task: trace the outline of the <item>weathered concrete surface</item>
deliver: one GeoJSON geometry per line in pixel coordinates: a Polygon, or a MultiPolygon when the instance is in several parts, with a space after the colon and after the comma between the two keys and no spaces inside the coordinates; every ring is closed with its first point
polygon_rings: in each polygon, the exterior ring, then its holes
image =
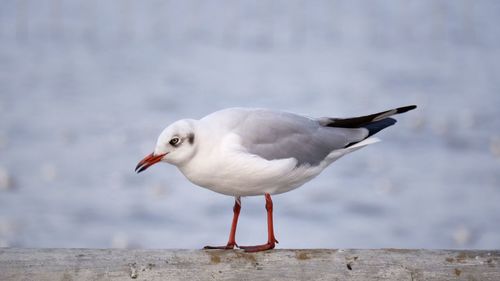
{"type": "Polygon", "coordinates": [[[377,250],[332,250],[326,249],[304,250],[277,250],[251,254],[236,250],[225,251],[221,250],[130,250],[108,249],[22,249],[0,248],[0,281],[17,280],[131,280],[252,280],[405,280],[411,281],[424,280],[489,280],[496,281],[500,280],[500,250],[490,251],[420,250],[381,249],[377,250]]]}

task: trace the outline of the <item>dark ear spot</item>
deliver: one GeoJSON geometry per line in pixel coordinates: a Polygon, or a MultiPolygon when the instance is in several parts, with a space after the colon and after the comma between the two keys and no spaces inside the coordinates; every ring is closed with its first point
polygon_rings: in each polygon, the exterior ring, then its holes
{"type": "Polygon", "coordinates": [[[195,137],[193,133],[189,133],[188,136],[188,142],[191,144],[193,144],[195,137]]]}

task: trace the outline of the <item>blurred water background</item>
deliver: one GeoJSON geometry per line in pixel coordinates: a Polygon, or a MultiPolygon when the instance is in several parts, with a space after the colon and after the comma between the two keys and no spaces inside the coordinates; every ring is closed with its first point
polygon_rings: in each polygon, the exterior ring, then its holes
{"type": "MultiPolygon", "coordinates": [[[[378,134],[384,141],[338,160],[315,180],[292,192],[274,197],[276,234],[282,248],[365,248],[388,247],[421,248],[500,248],[500,1],[355,1],[347,0],[325,1],[134,1],[4,0],[0,4],[0,247],[100,247],[199,248],[207,244],[225,244],[229,230],[233,199],[189,184],[176,168],[162,163],[137,176],[133,170],[137,162],[152,150],[159,132],[170,123],[181,118],[199,118],[218,109],[235,106],[276,108],[315,116],[348,117],[376,112],[403,105],[418,104],[419,109],[398,117],[398,124],[378,134]]],[[[263,243],[266,238],[264,201],[262,197],[245,198],[236,241],[242,244],[263,243]]]]}

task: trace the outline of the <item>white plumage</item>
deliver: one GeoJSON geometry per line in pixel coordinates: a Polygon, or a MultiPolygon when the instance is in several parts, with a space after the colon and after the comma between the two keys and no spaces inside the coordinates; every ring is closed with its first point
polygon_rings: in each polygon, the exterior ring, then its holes
{"type": "MultiPolygon", "coordinates": [[[[187,178],[195,184],[226,195],[235,196],[248,196],[268,194],[277,194],[289,191],[302,185],[316,176],[330,164],[344,155],[378,141],[374,138],[367,138],[370,129],[362,127],[353,128],[333,127],[326,126],[324,118],[316,119],[285,112],[262,109],[231,108],[215,112],[199,120],[186,119],[178,121],[167,127],[159,136],[153,155],[167,154],[160,160],[176,165],[187,178]],[[175,146],[168,143],[176,136],[181,142],[175,146]],[[346,146],[351,143],[356,145],[346,146]]],[[[397,113],[396,109],[377,115],[385,117],[397,113]]]]}

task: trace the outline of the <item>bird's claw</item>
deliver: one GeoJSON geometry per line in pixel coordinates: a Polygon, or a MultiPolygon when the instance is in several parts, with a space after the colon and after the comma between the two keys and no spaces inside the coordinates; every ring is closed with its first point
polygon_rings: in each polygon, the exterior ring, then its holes
{"type": "Polygon", "coordinates": [[[227,245],[223,246],[206,246],[202,249],[218,249],[227,250],[234,249],[236,247],[240,247],[235,243],[228,243],[227,245]]]}
{"type": "Polygon", "coordinates": [[[244,250],[246,252],[256,252],[269,250],[274,249],[275,245],[275,242],[277,243],[277,241],[274,242],[269,242],[265,244],[253,246],[239,246],[239,248],[244,250]]]}

